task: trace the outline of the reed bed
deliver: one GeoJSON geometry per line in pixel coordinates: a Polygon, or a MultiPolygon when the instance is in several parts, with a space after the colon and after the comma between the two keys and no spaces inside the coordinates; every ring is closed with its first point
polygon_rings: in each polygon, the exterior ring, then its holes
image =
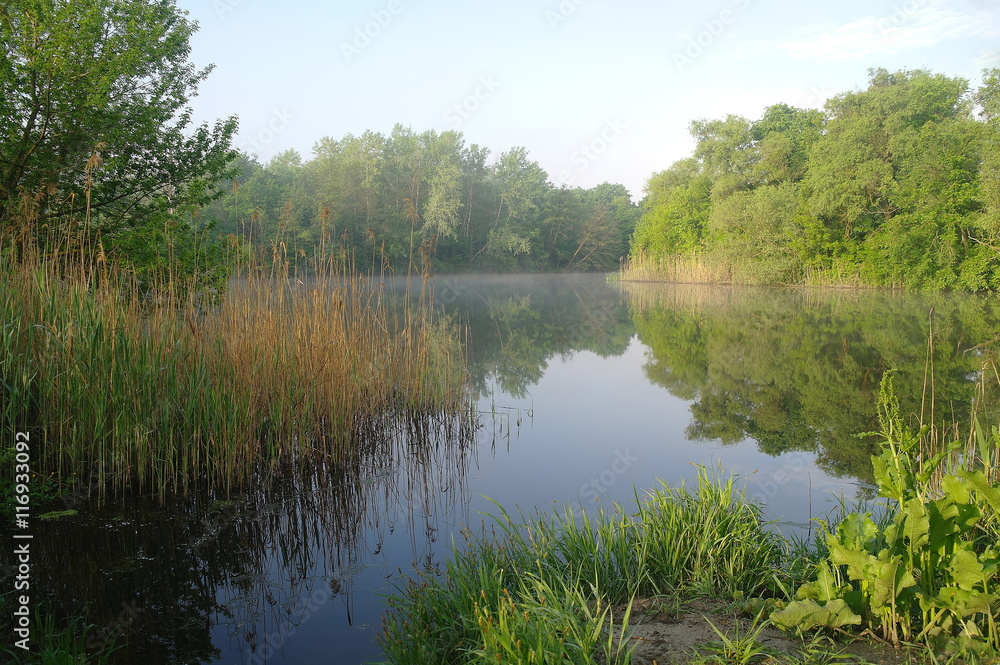
{"type": "Polygon", "coordinates": [[[732,267],[721,262],[709,260],[701,251],[683,255],[656,255],[645,253],[632,254],[623,263],[619,272],[619,280],[624,281],[669,282],[703,284],[728,284],[733,283],[732,267]]]}
{"type": "MultiPolygon", "coordinates": [[[[722,251],[709,252],[695,251],[685,254],[674,254],[666,255],[638,252],[629,256],[619,269],[619,280],[626,282],[663,282],[701,284],[743,284],[801,286],[858,289],[871,289],[874,282],[871,278],[867,280],[858,267],[847,262],[836,260],[828,267],[817,267],[790,265],[774,265],[770,263],[752,261],[734,261],[722,251]]],[[[895,290],[902,289],[902,283],[889,283],[881,287],[895,290]]]]}
{"type": "Polygon", "coordinates": [[[353,455],[369,434],[388,428],[425,432],[442,427],[472,427],[472,409],[458,332],[448,322],[433,318],[431,304],[405,294],[406,308],[391,308],[385,288],[373,279],[356,276],[336,261],[317,261],[305,282],[280,265],[257,266],[243,262],[219,303],[210,304],[168,282],[150,290],[133,275],[101,261],[67,259],[69,252],[30,250],[0,253],[0,421],[6,431],[30,431],[36,472],[56,475],[64,483],[84,483],[102,488],[154,490],[163,493],[197,483],[228,489],[248,483],[261,464],[335,460],[353,455]]]}
{"type": "Polygon", "coordinates": [[[696,488],[662,486],[637,499],[637,512],[629,514],[619,505],[593,516],[567,508],[553,516],[520,513],[514,518],[498,504],[493,526],[477,534],[466,532],[464,545],[455,547],[444,576],[428,572],[401,583],[389,603],[379,638],[389,663],[440,663],[502,662],[628,663],[631,659],[627,627],[633,599],[640,596],[681,592],[693,592],[730,598],[768,591],[786,544],[762,519],[758,506],[748,501],[736,479],[701,469],[696,488]]]}

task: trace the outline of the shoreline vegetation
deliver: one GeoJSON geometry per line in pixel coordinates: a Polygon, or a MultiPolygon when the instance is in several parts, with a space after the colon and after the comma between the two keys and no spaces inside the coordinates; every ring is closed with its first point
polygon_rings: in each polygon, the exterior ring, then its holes
{"type": "Polygon", "coordinates": [[[915,432],[905,425],[887,373],[880,390],[881,453],[872,458],[880,500],[852,510],[842,503],[837,513],[818,520],[815,539],[785,539],[767,522],[734,476],[699,468],[697,487],[660,487],[636,497],[634,513],[617,504],[593,514],[574,514],[572,507],[546,513],[510,515],[501,505],[478,532],[465,531],[465,543],[455,545],[445,573],[423,572],[397,585],[379,638],[390,664],[507,662],[632,663],[640,646],[645,660],[678,656],[657,650],[655,630],[639,633],[657,615],[673,621],[694,598],[714,599],[745,618],[745,632],[720,630],[706,618],[717,639],[686,654],[680,663],[827,663],[855,659],[844,648],[865,638],[894,648],[907,647],[906,662],[993,663],[1000,655],[1000,550],[1000,430],[985,431],[974,420],[967,437],[943,445],[928,427],[915,432]],[[781,653],[763,642],[762,632],[775,626],[802,640],[781,653]]]}
{"type": "Polygon", "coordinates": [[[723,257],[698,251],[693,251],[682,255],[656,255],[646,252],[638,252],[626,258],[613,278],[621,282],[654,282],[684,284],[719,285],[744,285],[854,289],[873,289],[903,291],[906,287],[901,283],[876,284],[866,281],[858,270],[839,264],[826,268],[803,268],[783,277],[781,281],[760,281],[723,257]]]}
{"type": "Polygon", "coordinates": [[[214,294],[181,287],[169,278],[146,290],[134,272],[110,265],[101,254],[92,258],[66,241],[48,245],[0,246],[0,322],[0,371],[4,430],[32,432],[34,472],[63,486],[100,494],[132,490],[162,494],[198,486],[228,491],[245,485],[275,466],[337,461],[350,456],[368,437],[431,430],[468,430],[475,423],[459,331],[451,321],[436,317],[426,295],[402,294],[403,307],[396,306],[382,279],[357,275],[339,256],[315,257],[308,272],[292,273],[276,245],[273,263],[237,256],[228,290],[214,294]]]}
{"type": "Polygon", "coordinates": [[[696,144],[692,155],[653,175],[646,184],[643,212],[631,238],[629,261],[621,272],[622,279],[711,283],[796,284],[994,292],[1000,285],[1000,68],[983,70],[981,87],[972,90],[967,79],[920,70],[870,69],[868,89],[844,92],[828,99],[823,110],[797,108],[781,103],[771,105],[757,121],[730,114],[723,119],[697,119],[689,127],[696,144]]]}

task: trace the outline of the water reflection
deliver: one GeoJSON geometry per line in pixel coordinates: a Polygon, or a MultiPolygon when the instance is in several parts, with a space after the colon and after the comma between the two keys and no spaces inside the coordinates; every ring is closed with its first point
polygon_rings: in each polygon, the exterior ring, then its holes
{"type": "Polygon", "coordinates": [[[429,283],[434,302],[445,312],[453,315],[468,327],[472,386],[481,393],[489,390],[494,384],[509,397],[521,398],[528,395],[530,387],[538,383],[553,357],[565,357],[584,351],[591,351],[601,357],[622,356],[635,330],[624,297],[615,289],[608,287],[606,275],[586,274],[553,274],[549,275],[462,275],[438,277],[429,283]]]}
{"type": "Polygon", "coordinates": [[[437,430],[415,432],[387,427],[350,461],[338,465],[276,468],[262,472],[256,490],[232,496],[208,495],[173,496],[164,504],[152,498],[131,497],[100,507],[88,504],[80,518],[36,523],[35,541],[44,544],[34,559],[49,605],[67,617],[87,607],[88,621],[96,626],[92,640],[115,632],[123,645],[115,660],[122,663],[259,663],[303,657],[313,648],[329,654],[331,645],[347,645],[341,652],[362,659],[377,653],[372,643],[381,611],[367,602],[369,590],[354,594],[357,581],[372,578],[382,583],[408,561],[433,565],[447,550],[448,543],[438,544],[438,531],[467,520],[468,492],[464,479],[475,456],[472,430],[451,421],[438,423],[437,430]],[[355,608],[355,598],[363,595],[363,609],[355,608]]]}
{"type": "MultiPolygon", "coordinates": [[[[717,440],[727,445],[751,438],[763,452],[773,456],[790,451],[815,451],[824,470],[870,480],[870,457],[876,445],[874,438],[858,439],[858,433],[878,430],[876,407],[879,383],[884,372],[892,370],[903,413],[923,414],[923,422],[968,422],[980,371],[991,363],[996,350],[990,345],[1000,320],[1000,306],[994,298],[940,294],[894,294],[874,291],[808,290],[672,285],[623,284],[639,338],[651,351],[645,368],[650,380],[693,404],[687,434],[693,441],[717,440]]],[[[987,383],[989,401],[995,404],[997,383],[987,383]]],[[[990,417],[985,408],[980,417],[990,417]]]]}

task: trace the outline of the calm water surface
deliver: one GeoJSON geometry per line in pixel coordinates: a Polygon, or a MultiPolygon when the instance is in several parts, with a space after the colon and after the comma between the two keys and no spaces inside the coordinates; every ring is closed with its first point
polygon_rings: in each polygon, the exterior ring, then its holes
{"type": "Polygon", "coordinates": [[[571,502],[586,508],[634,500],[634,491],[694,479],[698,464],[738,473],[784,531],[801,531],[841,496],[851,499],[871,492],[868,466],[875,442],[854,435],[876,429],[875,401],[882,372],[893,368],[904,412],[919,412],[932,331],[936,413],[967,417],[983,363],[990,360],[1000,312],[994,299],[960,296],[667,285],[609,286],[602,275],[563,276],[439,277],[433,283],[436,307],[466,328],[481,426],[473,436],[443,429],[418,439],[389,430],[351,461],[303,476],[286,469],[248,495],[174,497],[164,505],[153,499],[130,499],[99,508],[85,503],[79,517],[36,525],[35,576],[56,605],[74,612],[87,605],[96,634],[115,632],[127,637],[122,663],[361,663],[381,660],[376,642],[385,599],[404,571],[441,567],[462,524],[479,525],[494,508],[486,496],[509,507],[546,507],[571,502]]]}

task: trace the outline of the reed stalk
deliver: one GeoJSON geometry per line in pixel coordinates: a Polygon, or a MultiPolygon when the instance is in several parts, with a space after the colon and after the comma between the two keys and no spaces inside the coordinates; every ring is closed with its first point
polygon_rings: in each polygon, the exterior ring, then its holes
{"type": "Polygon", "coordinates": [[[263,262],[233,239],[235,269],[228,291],[215,301],[168,273],[152,287],[124,268],[73,249],[73,239],[41,245],[24,243],[14,252],[0,239],[0,417],[5,431],[30,431],[38,451],[33,463],[37,472],[54,473],[64,484],[81,479],[98,488],[153,490],[162,493],[200,484],[230,489],[244,484],[264,461],[332,461],[347,457],[373,433],[388,428],[417,430],[469,426],[472,411],[461,346],[454,325],[434,317],[429,304],[404,294],[398,309],[378,279],[353,273],[348,262],[315,256],[307,274],[276,250],[274,262],[263,262]]]}

